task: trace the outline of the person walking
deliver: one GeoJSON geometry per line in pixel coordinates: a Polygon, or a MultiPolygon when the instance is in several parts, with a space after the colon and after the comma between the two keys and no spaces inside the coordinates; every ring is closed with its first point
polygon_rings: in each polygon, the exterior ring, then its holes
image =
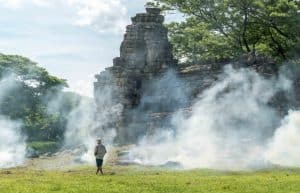
{"type": "Polygon", "coordinates": [[[94,155],[96,159],[96,163],[97,167],[96,175],[98,175],[100,171],[103,176],[102,164],[103,166],[103,159],[105,155],[107,152],[105,147],[102,143],[101,139],[98,139],[97,141],[97,145],[95,146],[94,155]]]}

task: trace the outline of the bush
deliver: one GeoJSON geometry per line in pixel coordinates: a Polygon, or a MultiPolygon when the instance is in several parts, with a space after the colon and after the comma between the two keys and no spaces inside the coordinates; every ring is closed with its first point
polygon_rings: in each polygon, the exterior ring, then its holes
{"type": "Polygon", "coordinates": [[[57,151],[60,147],[60,143],[51,141],[34,141],[36,142],[31,142],[27,144],[27,148],[33,150],[35,153],[39,155],[47,153],[53,153],[57,151]]]}

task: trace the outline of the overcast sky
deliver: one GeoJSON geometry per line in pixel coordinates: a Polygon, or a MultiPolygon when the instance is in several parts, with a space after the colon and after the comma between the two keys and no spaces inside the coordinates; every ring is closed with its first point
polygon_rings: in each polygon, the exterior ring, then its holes
{"type": "MultiPolygon", "coordinates": [[[[58,76],[67,79],[71,90],[87,96],[92,96],[93,90],[94,75],[97,74],[105,68],[112,65],[112,59],[119,55],[119,49],[125,28],[130,22],[130,17],[134,16],[137,12],[144,12],[144,7],[146,0],[0,0],[0,53],[7,54],[16,54],[28,57],[34,61],[39,63],[39,65],[46,68],[50,73],[58,76]]],[[[173,16],[170,20],[177,18],[173,16]]]]}

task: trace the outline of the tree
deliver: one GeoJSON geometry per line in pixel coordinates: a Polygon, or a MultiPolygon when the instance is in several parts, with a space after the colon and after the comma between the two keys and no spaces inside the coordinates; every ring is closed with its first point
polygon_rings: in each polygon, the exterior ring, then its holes
{"type": "Polygon", "coordinates": [[[156,6],[162,6],[164,10],[176,10],[186,15],[186,20],[179,23],[173,23],[169,25],[171,41],[174,45],[174,51],[178,58],[191,57],[188,53],[193,56],[189,60],[222,60],[231,59],[245,53],[258,54],[269,56],[279,60],[284,60],[293,57],[291,50],[299,47],[300,34],[300,13],[299,9],[300,1],[294,0],[200,0],[154,0],[157,2],[156,6]],[[226,52],[220,54],[220,49],[226,52]]]}
{"type": "Polygon", "coordinates": [[[22,131],[27,134],[29,140],[59,140],[63,136],[65,121],[64,117],[57,114],[49,114],[45,100],[50,95],[54,95],[62,92],[62,89],[67,86],[66,81],[51,75],[43,68],[40,67],[35,63],[24,57],[18,56],[0,54],[0,80],[4,82],[5,78],[10,80],[10,85],[6,82],[0,83],[8,88],[5,91],[1,90],[2,94],[0,99],[0,114],[7,116],[14,120],[22,120],[22,131]]]}

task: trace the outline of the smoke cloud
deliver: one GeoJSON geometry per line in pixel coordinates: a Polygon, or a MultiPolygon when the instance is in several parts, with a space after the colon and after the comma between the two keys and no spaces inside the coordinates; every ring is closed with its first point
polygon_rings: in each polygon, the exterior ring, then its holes
{"type": "Polygon", "coordinates": [[[8,168],[18,166],[23,164],[25,160],[26,149],[26,145],[24,137],[22,137],[20,130],[20,123],[15,122],[5,117],[0,116],[0,131],[1,129],[0,136],[0,168],[8,168]]]}
{"type": "Polygon", "coordinates": [[[284,118],[280,127],[276,131],[274,137],[271,141],[269,145],[268,149],[266,153],[266,158],[272,162],[272,163],[284,166],[295,167],[300,166],[300,115],[300,111],[290,111],[288,115],[284,118]]]}
{"type": "MultiPolygon", "coordinates": [[[[20,127],[21,129],[21,123],[17,121],[14,121],[0,114],[0,168],[6,168],[18,166],[23,164],[25,159],[26,149],[25,137],[21,135],[20,127]]],[[[4,101],[3,100],[12,89],[17,89],[16,83],[15,81],[17,76],[12,74],[4,77],[0,81],[0,102],[4,101]]]]}
{"type": "Polygon", "coordinates": [[[171,127],[167,128],[160,128],[153,134],[147,135],[140,141],[139,145],[130,151],[130,156],[133,161],[143,164],[150,165],[159,165],[171,161],[180,162],[186,169],[197,168],[202,168],[225,169],[235,170],[268,167],[274,164],[285,165],[294,165],[299,163],[299,150],[297,146],[299,135],[299,116],[298,112],[291,112],[282,124],[280,123],[281,117],[277,110],[269,104],[276,94],[288,92],[291,88],[292,82],[285,78],[282,74],[276,77],[266,78],[261,76],[253,70],[247,69],[234,69],[230,66],[224,67],[224,73],[219,76],[217,82],[201,94],[193,105],[190,112],[179,111],[173,114],[171,121],[171,127]],[[289,136],[292,135],[295,137],[290,141],[289,136]]]}
{"type": "Polygon", "coordinates": [[[190,102],[189,97],[190,89],[184,85],[184,84],[177,76],[175,71],[170,70],[161,77],[158,77],[153,81],[144,82],[142,98],[140,99],[138,107],[130,111],[127,116],[129,120],[130,124],[126,130],[126,134],[122,137],[128,142],[137,142],[136,138],[137,139],[146,135],[152,135],[150,134],[157,131],[163,131],[168,128],[170,128],[170,120],[171,116],[167,116],[171,113],[177,110],[186,106],[190,102]],[[161,117],[159,116],[155,116],[155,114],[166,114],[166,116],[161,117]],[[159,119],[163,119],[163,122],[159,120],[159,119]],[[158,117],[158,121],[156,118],[154,117],[158,117]],[[146,122],[149,125],[145,125],[146,122]]]}
{"type": "Polygon", "coordinates": [[[78,159],[82,162],[89,163],[94,163],[94,147],[97,139],[101,139],[108,149],[112,147],[116,134],[116,129],[114,123],[116,123],[121,115],[124,107],[120,104],[116,104],[112,102],[113,98],[113,86],[108,86],[97,92],[97,98],[95,99],[78,95],[74,93],[70,93],[73,97],[73,104],[76,105],[68,110],[64,109],[66,105],[66,92],[61,93],[57,96],[48,96],[52,100],[48,101],[47,100],[49,113],[55,113],[60,112],[66,119],[66,129],[64,135],[64,148],[82,148],[82,153],[78,159]]]}
{"type": "MultiPolygon", "coordinates": [[[[73,110],[67,117],[68,118],[67,129],[65,135],[65,144],[68,146],[76,146],[83,145],[87,151],[82,155],[81,160],[90,163],[94,163],[94,157],[93,153],[96,139],[102,139],[103,143],[110,148],[113,143],[113,141],[116,136],[116,132],[115,128],[106,128],[107,124],[111,121],[113,121],[112,117],[109,117],[109,113],[116,114],[122,111],[122,106],[113,106],[109,109],[105,108],[101,109],[101,111],[97,111],[96,105],[93,101],[89,100],[82,99],[78,107],[73,110]]],[[[107,98],[102,98],[103,100],[107,100],[107,98]]]]}

